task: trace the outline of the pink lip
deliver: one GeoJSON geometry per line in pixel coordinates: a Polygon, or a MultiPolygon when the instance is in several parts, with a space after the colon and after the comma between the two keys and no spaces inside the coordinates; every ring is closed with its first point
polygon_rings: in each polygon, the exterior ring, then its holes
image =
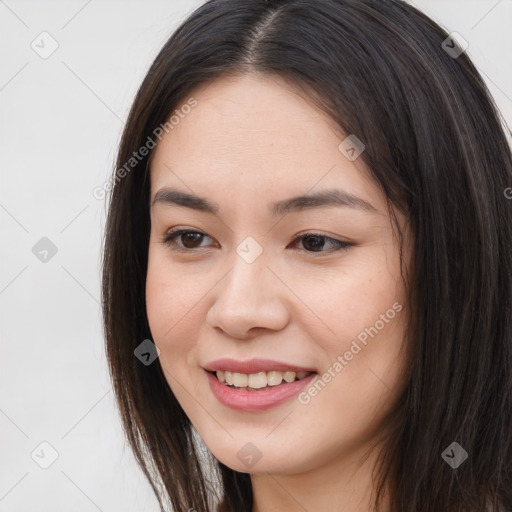
{"type": "Polygon", "coordinates": [[[221,404],[239,411],[252,412],[263,411],[276,406],[296,395],[314,379],[318,375],[314,373],[300,380],[289,383],[285,383],[256,391],[250,391],[239,389],[231,388],[219,381],[215,375],[207,371],[206,374],[212,391],[221,404]]]}
{"type": "Polygon", "coordinates": [[[316,369],[301,367],[271,360],[257,359],[253,359],[246,361],[239,361],[228,358],[223,358],[205,364],[203,368],[208,371],[228,371],[247,374],[256,373],[264,371],[280,371],[284,372],[288,371],[301,372],[316,372],[316,369]]]}

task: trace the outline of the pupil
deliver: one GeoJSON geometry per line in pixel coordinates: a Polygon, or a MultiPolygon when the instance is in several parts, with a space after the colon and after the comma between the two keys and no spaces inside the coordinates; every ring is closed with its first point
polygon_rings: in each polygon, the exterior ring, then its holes
{"type": "Polygon", "coordinates": [[[309,236],[305,238],[303,242],[305,247],[307,248],[308,244],[310,247],[313,246],[313,249],[322,249],[324,244],[324,242],[323,237],[319,236],[309,236]],[[313,244],[309,244],[307,241],[310,240],[314,240],[313,244]]]}
{"type": "Polygon", "coordinates": [[[197,233],[189,232],[182,235],[183,238],[184,236],[184,245],[188,248],[190,247],[186,244],[191,241],[193,246],[195,240],[197,242],[200,237],[203,236],[199,233],[197,233]]]}

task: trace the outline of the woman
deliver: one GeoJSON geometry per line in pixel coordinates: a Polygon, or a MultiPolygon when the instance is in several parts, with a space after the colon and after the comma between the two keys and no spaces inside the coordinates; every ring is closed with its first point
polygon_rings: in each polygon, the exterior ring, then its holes
{"type": "Polygon", "coordinates": [[[104,324],[109,364],[126,435],[163,508],[170,501],[175,511],[271,511],[275,510],[416,512],[501,511],[512,509],[512,221],[512,160],[499,113],[462,44],[419,11],[400,0],[210,0],[196,10],[174,33],[155,60],[135,98],[120,145],[106,230],[103,275],[104,324]]]}

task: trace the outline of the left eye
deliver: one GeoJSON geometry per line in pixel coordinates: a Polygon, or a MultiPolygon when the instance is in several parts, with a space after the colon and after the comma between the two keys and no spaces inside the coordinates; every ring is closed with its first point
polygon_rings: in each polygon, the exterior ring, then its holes
{"type": "Polygon", "coordinates": [[[341,241],[321,234],[315,233],[307,233],[300,236],[295,239],[294,242],[298,241],[303,243],[304,248],[308,246],[313,249],[309,250],[306,248],[307,252],[328,252],[324,250],[326,245],[331,245],[331,250],[345,250],[353,244],[346,242],[341,241]]]}
{"type": "MultiPolygon", "coordinates": [[[[196,244],[199,244],[206,238],[211,238],[201,232],[197,231],[180,229],[169,233],[162,238],[161,242],[169,246],[174,250],[185,252],[189,252],[201,246],[196,244]],[[179,240],[181,244],[176,243],[179,240]]],[[[331,244],[331,250],[347,250],[353,243],[344,242],[318,233],[306,233],[295,238],[292,245],[298,242],[302,242],[306,252],[327,252],[324,247],[331,244]]]]}

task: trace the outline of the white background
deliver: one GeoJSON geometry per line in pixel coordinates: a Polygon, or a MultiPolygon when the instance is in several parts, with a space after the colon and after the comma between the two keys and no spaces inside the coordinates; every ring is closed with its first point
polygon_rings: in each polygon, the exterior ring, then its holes
{"type": "MultiPolygon", "coordinates": [[[[0,155],[2,185],[0,189],[1,262],[0,271],[0,380],[0,512],[57,511],[92,512],[96,511],[157,512],[157,502],[124,441],[111,390],[101,330],[100,293],[100,254],[105,216],[105,202],[94,198],[91,191],[109,178],[122,128],[135,92],[154,57],[174,29],[201,1],[122,1],[102,0],[44,1],[0,0],[0,155]],[[30,45],[45,30],[58,42],[58,48],[48,59],[42,59],[30,45]],[[32,253],[32,248],[42,237],[50,238],[58,252],[44,264],[32,253]],[[43,469],[30,457],[35,448],[41,462],[50,456],[50,448],[38,446],[45,440],[58,452],[58,459],[47,469],[43,469]]],[[[412,2],[450,30],[459,32],[469,43],[468,52],[483,75],[508,122],[512,126],[512,0],[417,0],[412,2]]]]}

